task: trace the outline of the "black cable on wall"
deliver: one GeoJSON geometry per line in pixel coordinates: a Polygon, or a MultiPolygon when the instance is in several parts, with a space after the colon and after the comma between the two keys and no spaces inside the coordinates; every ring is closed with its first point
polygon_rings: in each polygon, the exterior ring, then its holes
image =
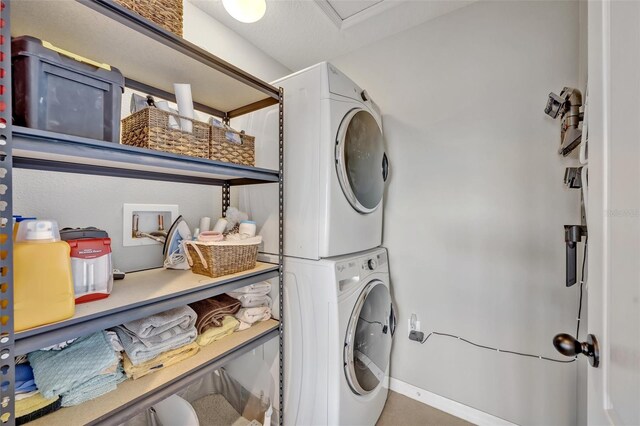
{"type": "MultiPolygon", "coordinates": [[[[578,357],[575,357],[569,360],[561,360],[538,355],[496,348],[476,343],[462,337],[447,333],[432,331],[419,343],[424,344],[433,335],[452,338],[474,346],[483,349],[515,355],[525,357],[535,358],[546,361],[560,363],[572,363],[576,361],[578,357]]],[[[585,240],[585,246],[581,271],[581,275],[579,291],[579,302],[577,319],[576,338],[577,340],[579,338],[579,334],[581,317],[583,294],[583,289],[585,274],[585,269],[587,254],[587,240],[585,240]]]]}

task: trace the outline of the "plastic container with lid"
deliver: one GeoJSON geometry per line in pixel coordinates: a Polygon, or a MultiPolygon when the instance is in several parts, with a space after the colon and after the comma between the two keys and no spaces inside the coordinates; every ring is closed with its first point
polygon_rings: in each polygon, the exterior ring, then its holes
{"type": "Polygon", "coordinates": [[[18,223],[18,228],[14,245],[14,327],[15,331],[20,331],[67,319],[73,316],[75,311],[74,292],[71,269],[70,248],[66,242],[61,241],[57,223],[52,220],[27,220],[18,223]]]}
{"type": "Polygon", "coordinates": [[[12,38],[13,118],[16,125],[118,143],[120,135],[120,123],[121,99],[124,87],[124,78],[120,71],[110,65],[97,62],[64,50],[45,41],[29,36],[12,38]]]}

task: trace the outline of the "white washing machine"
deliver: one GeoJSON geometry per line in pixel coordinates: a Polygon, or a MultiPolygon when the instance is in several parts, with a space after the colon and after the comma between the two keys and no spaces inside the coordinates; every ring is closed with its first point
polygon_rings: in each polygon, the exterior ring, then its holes
{"type": "MultiPolygon", "coordinates": [[[[285,89],[285,206],[284,255],[289,256],[316,259],[331,257],[365,250],[380,246],[382,238],[382,202],[389,167],[383,141],[381,116],[378,108],[363,90],[331,64],[325,62],[293,74],[273,83],[285,89]]],[[[278,231],[277,184],[268,189],[247,187],[240,189],[239,207],[256,221],[265,244],[263,252],[277,254],[278,231]]],[[[278,169],[277,142],[278,111],[274,106],[234,120],[231,125],[256,137],[256,165],[260,167],[278,169]]]]}
{"type": "Polygon", "coordinates": [[[285,424],[289,426],[300,425],[342,425],[347,426],[374,425],[382,412],[387,397],[389,380],[388,373],[390,353],[396,320],[389,290],[389,274],[386,249],[378,248],[370,251],[328,259],[317,260],[285,258],[286,325],[285,330],[285,424]]]}

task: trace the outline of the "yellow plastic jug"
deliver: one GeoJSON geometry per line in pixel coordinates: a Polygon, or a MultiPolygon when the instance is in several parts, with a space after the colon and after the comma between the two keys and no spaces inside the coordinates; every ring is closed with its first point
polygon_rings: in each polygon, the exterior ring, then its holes
{"type": "Polygon", "coordinates": [[[60,240],[59,230],[55,221],[47,220],[27,220],[19,223],[14,246],[14,328],[16,332],[67,319],[73,316],[75,311],[74,292],[71,269],[70,248],[66,242],[60,240]]]}

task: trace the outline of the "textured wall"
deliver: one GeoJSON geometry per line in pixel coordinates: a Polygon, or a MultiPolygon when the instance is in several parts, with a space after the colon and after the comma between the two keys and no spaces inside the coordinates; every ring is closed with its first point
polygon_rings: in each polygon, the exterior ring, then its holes
{"type": "Polygon", "coordinates": [[[516,2],[479,2],[335,60],[335,64],[367,90],[381,107],[392,172],[385,206],[384,245],[389,247],[393,292],[398,307],[399,327],[392,354],[391,376],[411,384],[516,423],[528,425],[577,424],[576,364],[556,364],[478,349],[455,340],[434,336],[424,345],[407,340],[407,317],[416,312],[426,332],[434,330],[456,334],[486,345],[558,357],[550,342],[555,333],[574,331],[577,306],[577,288],[565,289],[563,224],[579,222],[579,193],[562,187],[564,167],[571,162],[558,157],[559,124],[543,114],[547,93],[578,83],[579,2],[520,1],[516,2]]]}
{"type": "Polygon", "coordinates": [[[192,228],[197,226],[200,216],[219,216],[221,211],[221,193],[219,188],[196,185],[171,183],[74,174],[24,170],[17,170],[14,174],[14,212],[25,215],[56,219],[61,227],[95,226],[107,230],[112,240],[114,266],[124,271],[138,270],[162,265],[162,246],[158,244],[149,246],[129,247],[122,247],[122,203],[175,204],[180,205],[180,211],[192,228]]]}
{"type": "Polygon", "coordinates": [[[184,0],[184,37],[193,43],[209,51],[230,63],[248,72],[265,81],[270,82],[290,73],[289,69],[227,27],[222,24],[187,0],[184,0]]]}

